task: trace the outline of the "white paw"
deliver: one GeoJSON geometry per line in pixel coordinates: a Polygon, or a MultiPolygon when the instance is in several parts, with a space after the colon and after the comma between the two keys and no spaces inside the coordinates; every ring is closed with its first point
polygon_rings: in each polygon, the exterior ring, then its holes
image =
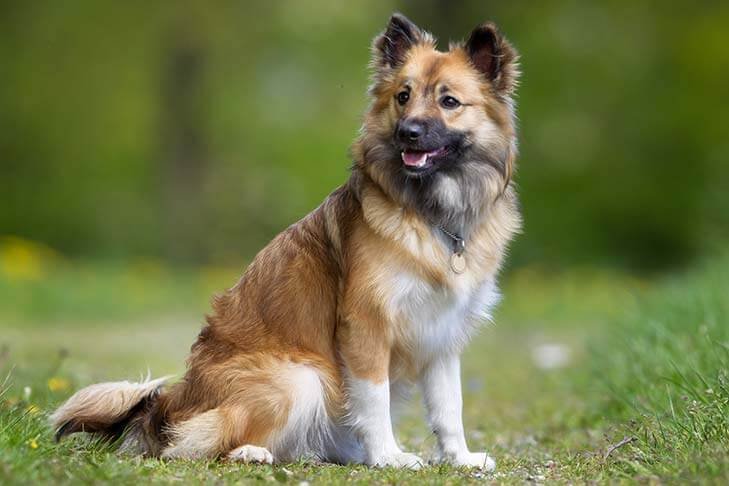
{"type": "Polygon", "coordinates": [[[228,455],[228,460],[237,461],[245,463],[250,463],[273,464],[273,456],[268,450],[262,447],[251,445],[244,445],[231,451],[228,455]]]}
{"type": "Polygon", "coordinates": [[[426,463],[418,456],[412,453],[398,452],[386,456],[374,461],[374,465],[378,467],[387,467],[404,468],[416,470],[421,468],[426,463]]]}
{"type": "Polygon", "coordinates": [[[486,453],[482,453],[460,452],[462,453],[444,455],[439,462],[450,464],[455,466],[459,466],[479,468],[485,471],[490,472],[495,470],[496,466],[495,460],[486,453]]]}

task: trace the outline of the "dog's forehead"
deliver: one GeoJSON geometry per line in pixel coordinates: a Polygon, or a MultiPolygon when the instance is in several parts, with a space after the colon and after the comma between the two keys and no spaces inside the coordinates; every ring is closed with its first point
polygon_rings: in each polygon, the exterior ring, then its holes
{"type": "Polygon", "coordinates": [[[481,78],[471,65],[462,49],[456,49],[446,52],[441,52],[429,46],[416,46],[411,52],[407,61],[403,66],[400,74],[403,82],[416,85],[427,91],[437,88],[445,88],[463,91],[480,91],[481,85],[481,78]]]}

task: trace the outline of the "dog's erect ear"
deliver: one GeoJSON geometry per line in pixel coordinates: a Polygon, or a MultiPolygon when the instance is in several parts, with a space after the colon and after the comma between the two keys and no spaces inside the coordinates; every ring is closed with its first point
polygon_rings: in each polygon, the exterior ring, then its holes
{"type": "Polygon", "coordinates": [[[501,34],[495,24],[488,22],[476,27],[465,44],[464,48],[472,63],[477,70],[484,74],[498,92],[510,93],[514,89],[518,79],[517,52],[501,34]]]}
{"type": "Polygon", "coordinates": [[[388,66],[394,68],[402,64],[410,48],[415,45],[423,41],[425,37],[423,31],[403,15],[395,12],[390,19],[387,27],[384,32],[376,37],[373,43],[373,64],[375,68],[379,68],[388,66]]]}

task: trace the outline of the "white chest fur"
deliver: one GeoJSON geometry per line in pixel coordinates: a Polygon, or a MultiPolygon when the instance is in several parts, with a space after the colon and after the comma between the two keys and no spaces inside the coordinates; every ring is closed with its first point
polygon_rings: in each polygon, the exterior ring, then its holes
{"type": "Polygon", "coordinates": [[[387,312],[394,325],[394,344],[406,354],[406,358],[414,372],[435,357],[460,352],[479,325],[489,318],[491,310],[500,297],[493,277],[481,282],[474,282],[466,276],[454,276],[451,287],[437,287],[425,281],[421,278],[405,270],[397,272],[389,272],[387,312]]]}
{"type": "Polygon", "coordinates": [[[369,228],[382,241],[370,251],[363,248],[361,258],[373,264],[365,278],[372,284],[392,329],[393,347],[408,369],[416,372],[435,357],[460,352],[480,323],[489,318],[492,309],[499,299],[496,278],[505,245],[519,225],[518,216],[505,198],[485,211],[482,222],[473,225],[466,247],[463,273],[455,273],[450,266],[451,248],[435,236],[433,228],[418,215],[397,206],[375,187],[368,186],[362,189],[362,205],[364,218],[369,228]],[[408,256],[403,258],[382,248],[388,244],[408,256]]]}

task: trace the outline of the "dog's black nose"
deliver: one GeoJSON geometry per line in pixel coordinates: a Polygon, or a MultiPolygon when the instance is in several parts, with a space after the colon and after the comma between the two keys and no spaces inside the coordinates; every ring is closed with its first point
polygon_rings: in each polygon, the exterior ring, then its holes
{"type": "Polygon", "coordinates": [[[410,119],[406,120],[401,120],[398,129],[398,136],[402,142],[412,142],[416,141],[423,136],[426,130],[426,126],[424,122],[416,119],[410,119]]]}

